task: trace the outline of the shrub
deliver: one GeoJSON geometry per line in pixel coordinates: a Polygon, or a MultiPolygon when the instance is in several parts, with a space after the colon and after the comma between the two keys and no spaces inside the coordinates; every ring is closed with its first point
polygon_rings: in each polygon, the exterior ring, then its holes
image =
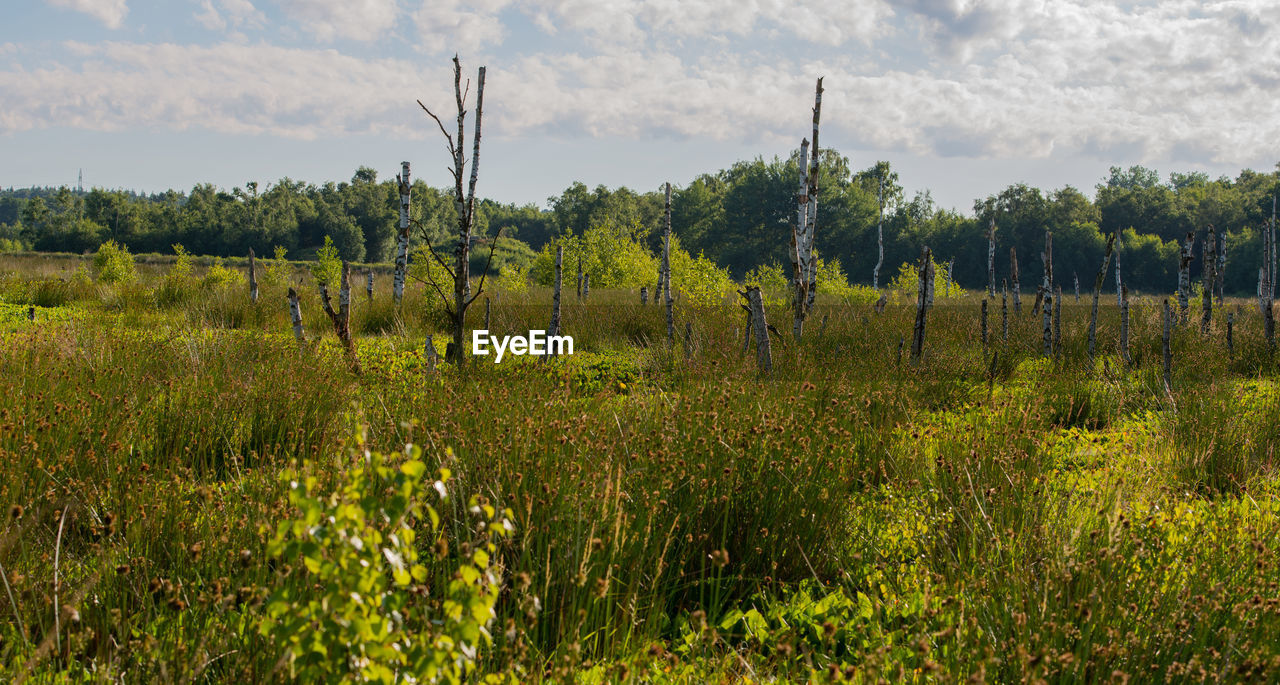
{"type": "Polygon", "coordinates": [[[224,266],[222,258],[217,257],[200,283],[205,290],[213,290],[235,285],[242,285],[245,279],[244,275],[237,270],[224,266]]]}
{"type": "MultiPolygon", "coordinates": [[[[889,289],[910,299],[915,298],[919,287],[919,272],[914,262],[904,262],[899,268],[898,272],[890,284],[889,289]]],[[[944,276],[947,267],[934,261],[934,300],[960,298],[964,296],[964,290],[952,280],[948,283],[944,276]]]]}
{"type": "Polygon", "coordinates": [[[342,260],[332,238],[326,235],[323,246],[317,250],[316,261],[310,268],[313,277],[318,286],[329,286],[338,284],[341,278],[342,260]]]}
{"type": "MultiPolygon", "coordinates": [[[[582,236],[567,236],[558,241],[564,246],[563,269],[564,282],[572,289],[577,270],[578,260],[581,259],[584,273],[590,274],[591,286],[601,288],[636,288],[656,282],[658,271],[658,262],[642,245],[606,227],[596,227],[587,230],[582,236]]],[[[548,243],[533,262],[530,272],[536,284],[546,286],[554,285],[555,243],[548,243]]]]}
{"type": "Polygon", "coordinates": [[[744,278],[744,285],[759,287],[767,307],[783,306],[789,301],[788,296],[791,281],[777,262],[758,266],[747,272],[744,278]]]}
{"type": "Polygon", "coordinates": [[[690,256],[679,244],[673,236],[670,256],[672,279],[672,289],[682,293],[686,301],[692,304],[706,306],[717,304],[722,302],[726,293],[733,291],[734,284],[727,270],[717,265],[702,254],[695,257],[690,256]]]}
{"type": "Polygon", "coordinates": [[[134,280],[136,275],[133,257],[125,246],[119,245],[112,239],[100,245],[93,259],[93,265],[99,281],[112,284],[128,282],[134,280]]]}
{"type": "Polygon", "coordinates": [[[158,285],[155,292],[157,303],[161,306],[172,305],[186,300],[191,293],[193,263],[192,256],[181,244],[174,244],[173,248],[177,256],[173,264],[158,285]]]}
{"type": "Polygon", "coordinates": [[[361,455],[335,492],[320,494],[317,478],[285,474],[290,481],[289,499],[298,517],[280,522],[267,552],[281,560],[284,577],[269,600],[258,630],[284,649],[291,678],[304,682],[347,682],[351,680],[387,683],[411,681],[460,683],[473,668],[478,648],[491,641],[489,629],[501,586],[490,559],[497,549],[493,541],[509,534],[511,515],[473,497],[469,506],[485,541],[469,547],[448,581],[430,588],[444,588],[438,602],[417,599],[428,592],[428,568],[420,562],[416,540],[420,530],[435,541],[437,550],[445,551],[439,512],[423,499],[428,492],[445,500],[450,473],[442,468],[429,486],[423,482],[427,469],[418,446],[408,445],[403,453],[385,455],[365,450],[363,432],[357,432],[355,443],[361,455]]]}
{"type": "Polygon", "coordinates": [[[288,283],[290,265],[286,257],[287,251],[283,246],[275,246],[274,251],[274,258],[260,260],[265,264],[259,279],[263,285],[281,287],[288,283]]]}

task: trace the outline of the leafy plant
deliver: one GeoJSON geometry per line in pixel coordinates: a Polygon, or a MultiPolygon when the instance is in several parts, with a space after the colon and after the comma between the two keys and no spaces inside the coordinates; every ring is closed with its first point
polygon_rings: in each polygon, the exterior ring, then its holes
{"type": "Polygon", "coordinates": [[[136,274],[133,257],[125,246],[119,245],[113,240],[109,240],[99,246],[93,260],[93,265],[99,281],[112,284],[130,282],[136,278],[136,274]]]}
{"type": "Polygon", "coordinates": [[[330,236],[326,235],[323,246],[317,250],[316,261],[310,268],[313,277],[318,286],[329,286],[337,284],[341,277],[342,262],[338,250],[330,236]]]}
{"type": "Polygon", "coordinates": [[[235,285],[240,285],[244,283],[244,275],[237,270],[225,267],[220,257],[214,259],[213,263],[202,280],[201,285],[207,290],[213,290],[235,285]]]}

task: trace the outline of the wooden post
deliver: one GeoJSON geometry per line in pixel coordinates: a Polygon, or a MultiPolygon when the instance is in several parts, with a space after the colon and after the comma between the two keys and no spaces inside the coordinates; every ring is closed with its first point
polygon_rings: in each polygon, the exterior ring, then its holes
{"type": "Polygon", "coordinates": [[[1177,295],[1178,301],[1178,322],[1181,326],[1186,323],[1189,315],[1190,278],[1190,265],[1193,259],[1194,239],[1194,232],[1189,231],[1182,246],[1179,264],[1178,287],[1177,295]]]}
{"type": "Polygon", "coordinates": [[[374,277],[373,270],[369,268],[367,275],[366,292],[367,300],[372,300],[374,292],[374,277]]]}
{"type": "Polygon", "coordinates": [[[1095,354],[1097,322],[1100,293],[1107,272],[1108,264],[1113,252],[1118,232],[1110,235],[1107,239],[1103,262],[1094,283],[1088,340],[1088,352],[1091,364],[1095,354]]]}
{"type": "Polygon", "coordinates": [[[1045,234],[1045,245],[1042,258],[1044,264],[1043,291],[1043,356],[1051,356],[1053,352],[1053,339],[1052,332],[1054,296],[1052,246],[1052,233],[1046,229],[1045,234]]]}
{"type": "Polygon", "coordinates": [[[769,340],[767,319],[762,296],[759,287],[749,287],[746,292],[751,312],[752,324],[751,328],[755,331],[757,346],[757,362],[761,373],[770,373],[772,366],[770,340],[769,340]]]}
{"type": "Polygon", "coordinates": [[[1208,234],[1202,249],[1204,264],[1202,274],[1202,306],[1201,329],[1202,335],[1209,335],[1212,316],[1214,288],[1216,283],[1216,273],[1217,257],[1216,253],[1217,243],[1214,226],[1210,225],[1208,229],[1208,234]]]}
{"type": "Polygon", "coordinates": [[[1163,358],[1163,381],[1167,393],[1171,390],[1171,373],[1172,361],[1171,340],[1172,320],[1173,316],[1169,300],[1166,297],[1163,301],[1163,332],[1162,336],[1163,358]]]}
{"type": "MultiPolygon", "coordinates": [[[[668,181],[665,186],[665,200],[662,268],[663,276],[663,296],[666,312],[667,335],[669,343],[674,341],[673,299],[671,295],[670,282],[671,275],[670,266],[670,245],[672,232],[671,211],[671,185],[668,181]]],[[[767,331],[763,331],[767,339],[767,331]]]]}
{"type": "Polygon", "coordinates": [[[642,286],[640,289],[640,301],[641,305],[647,304],[648,290],[647,286],[642,286]]]}
{"type": "Polygon", "coordinates": [[[913,343],[911,351],[911,358],[913,363],[918,363],[922,356],[926,325],[927,313],[929,302],[927,297],[933,276],[932,256],[930,250],[927,246],[923,248],[918,269],[919,279],[916,320],[913,332],[913,343]]]}
{"type": "Polygon", "coordinates": [[[1020,315],[1021,308],[1019,275],[1016,251],[1012,246],[1010,249],[1012,290],[1015,315],[1020,315]]]}
{"type": "MultiPolygon", "coordinates": [[[[410,176],[410,165],[409,161],[402,161],[401,172],[397,177],[397,184],[400,202],[393,286],[393,300],[396,307],[400,306],[402,300],[407,270],[408,247],[409,243],[411,189],[410,176]]],[[[459,140],[458,145],[463,143],[459,140]]]]}
{"type": "Polygon", "coordinates": [[[1127,291],[1127,286],[1122,285],[1121,290],[1120,313],[1120,336],[1121,358],[1128,365],[1132,365],[1132,360],[1129,351],[1129,303],[1127,291]]]}
{"type": "Polygon", "coordinates": [[[291,286],[288,290],[288,298],[291,320],[294,334],[296,339],[300,346],[305,346],[305,341],[302,317],[300,309],[300,302],[296,291],[291,286]]]}
{"type": "Polygon", "coordinates": [[[250,247],[249,252],[248,276],[251,301],[256,304],[259,296],[259,290],[256,275],[256,262],[254,250],[250,247]]]}
{"type": "MultiPolygon", "coordinates": [[[[549,336],[558,336],[560,332],[561,308],[563,245],[557,245],[554,275],[552,314],[548,332],[549,336]]],[[[548,345],[547,355],[553,355],[557,350],[553,350],[552,346],[548,345]]]]}

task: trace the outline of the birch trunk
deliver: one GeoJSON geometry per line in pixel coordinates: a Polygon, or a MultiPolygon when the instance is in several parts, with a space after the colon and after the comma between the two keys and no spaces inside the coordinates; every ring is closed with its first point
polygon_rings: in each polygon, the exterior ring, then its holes
{"type": "MultiPolygon", "coordinates": [[[[554,274],[552,312],[548,332],[549,336],[560,336],[562,274],[563,246],[557,244],[554,274]]],[[[556,350],[548,344],[547,356],[555,355],[556,350]]]]}
{"type": "Polygon", "coordinates": [[[1055,355],[1059,354],[1061,349],[1061,318],[1062,290],[1060,286],[1056,286],[1054,296],[1053,327],[1053,351],[1055,355]]]}
{"type": "Polygon", "coordinates": [[[1216,272],[1217,257],[1216,253],[1217,241],[1214,228],[1211,224],[1208,228],[1208,234],[1202,248],[1204,264],[1202,275],[1202,305],[1201,332],[1204,336],[1209,334],[1212,317],[1213,301],[1213,292],[1216,281],[1216,272]]]}
{"type": "Polygon", "coordinates": [[[1121,254],[1123,247],[1122,237],[1119,231],[1117,231],[1115,258],[1116,262],[1115,269],[1115,281],[1117,301],[1118,306],[1123,304],[1124,299],[1121,272],[1121,254]]]}
{"type": "Polygon", "coordinates": [[[1010,249],[1012,290],[1015,315],[1020,315],[1021,308],[1019,275],[1016,251],[1012,246],[1010,249]]]}
{"type": "Polygon", "coordinates": [[[1074,294],[1076,303],[1080,303],[1080,290],[1078,274],[1073,271],[1074,294]]]}
{"type": "Polygon", "coordinates": [[[1224,285],[1226,265],[1226,250],[1227,234],[1225,229],[1220,237],[1220,245],[1217,254],[1217,262],[1215,272],[1215,287],[1218,306],[1224,306],[1224,285]]]}
{"type": "Polygon", "coordinates": [[[371,301],[373,299],[374,289],[374,275],[372,269],[370,269],[367,274],[367,278],[366,291],[367,299],[371,301]]]}
{"type": "Polygon", "coordinates": [[[646,305],[648,296],[648,290],[647,286],[642,286],[640,289],[640,305],[646,305]]]}
{"type": "Polygon", "coordinates": [[[291,286],[288,290],[288,298],[290,314],[293,330],[296,339],[300,346],[305,346],[305,340],[302,317],[300,309],[300,301],[296,291],[291,286]]]}
{"type": "Polygon", "coordinates": [[[981,303],[981,337],[984,359],[987,353],[989,342],[988,311],[988,299],[984,298],[981,303]]]}
{"type": "Polygon", "coordinates": [[[877,235],[878,259],[873,272],[873,289],[879,290],[879,276],[883,263],[884,257],[883,223],[884,203],[884,179],[882,175],[879,181],[879,189],[877,194],[878,210],[877,235]]]}
{"type": "Polygon", "coordinates": [[[1182,246],[1179,264],[1178,289],[1177,293],[1179,313],[1178,320],[1179,325],[1186,324],[1189,314],[1190,280],[1190,265],[1193,259],[1194,239],[1194,232],[1188,232],[1182,246]]]}
{"type": "Polygon", "coordinates": [[[1053,351],[1053,340],[1052,333],[1054,292],[1052,266],[1052,234],[1046,230],[1045,235],[1045,246],[1042,255],[1044,266],[1044,274],[1042,287],[1043,291],[1043,356],[1050,356],[1053,351]]]}
{"type": "Polygon", "coordinates": [[[1171,378],[1172,356],[1171,344],[1172,322],[1173,316],[1169,300],[1166,297],[1163,301],[1163,331],[1162,335],[1163,363],[1163,380],[1166,392],[1171,392],[1171,378]]]}
{"type": "Polygon", "coordinates": [[[761,373],[770,373],[772,366],[770,342],[768,334],[768,327],[762,295],[758,287],[751,287],[746,290],[751,313],[752,323],[751,327],[755,332],[757,344],[757,362],[761,373]]]}
{"type": "MultiPolygon", "coordinates": [[[[409,161],[402,161],[401,173],[397,177],[397,182],[400,202],[393,286],[393,297],[394,305],[399,307],[402,301],[407,270],[408,247],[409,243],[411,191],[410,172],[410,165],[409,161]]],[[[370,297],[372,289],[370,284],[370,297]]]]}
{"type": "Polygon", "coordinates": [[[918,363],[922,356],[926,330],[927,311],[929,307],[928,293],[931,288],[931,283],[933,276],[932,256],[929,248],[925,247],[922,251],[920,265],[918,270],[919,278],[916,319],[913,334],[911,357],[913,363],[918,363]]]}
{"type": "MultiPolygon", "coordinates": [[[[662,267],[664,275],[663,294],[666,311],[666,318],[668,341],[673,343],[674,337],[673,301],[670,291],[670,246],[672,230],[671,213],[671,186],[669,181],[665,187],[664,231],[663,242],[663,258],[662,267]]],[[[765,336],[767,340],[767,330],[765,336]]]]}
{"type": "Polygon", "coordinates": [[[259,295],[259,290],[256,275],[256,260],[254,251],[251,247],[249,251],[248,276],[251,302],[257,303],[259,295]]]}
{"type": "Polygon", "coordinates": [[[321,287],[322,306],[326,314],[330,319],[336,334],[343,347],[354,372],[359,375],[361,370],[353,338],[350,332],[350,263],[343,259],[339,293],[339,306],[337,311],[333,309],[329,296],[327,287],[321,287]]]}
{"type": "Polygon", "coordinates": [[[1002,305],[1001,312],[1002,320],[1001,324],[1002,328],[1002,341],[1007,343],[1009,336],[1008,296],[1008,286],[1007,281],[1002,280],[1002,290],[1001,295],[1002,305]]]}
{"type": "Polygon", "coordinates": [[[1094,283],[1088,340],[1088,352],[1091,363],[1095,355],[1097,321],[1100,295],[1107,271],[1109,262],[1117,239],[1118,232],[1113,232],[1107,239],[1103,261],[1094,283]]]}
{"type": "Polygon", "coordinates": [[[584,302],[589,296],[589,282],[590,274],[586,273],[583,277],[582,286],[582,291],[581,295],[584,302]]]}
{"type": "Polygon", "coordinates": [[[1120,337],[1121,356],[1126,365],[1132,365],[1132,361],[1129,350],[1129,304],[1126,286],[1121,286],[1120,307],[1120,316],[1121,320],[1120,337]]]}
{"type": "Polygon", "coordinates": [[[995,263],[996,243],[995,239],[996,225],[993,217],[990,221],[987,235],[988,239],[988,296],[993,299],[995,295],[995,285],[994,281],[995,263]]]}
{"type": "Polygon", "coordinates": [[[813,249],[816,224],[820,149],[818,140],[822,93],[822,77],[816,83],[812,123],[812,155],[807,140],[802,142],[800,165],[801,185],[797,198],[797,218],[792,237],[793,248],[793,334],[797,341],[802,337],[804,321],[812,307],[816,293],[816,254],[813,249]]]}

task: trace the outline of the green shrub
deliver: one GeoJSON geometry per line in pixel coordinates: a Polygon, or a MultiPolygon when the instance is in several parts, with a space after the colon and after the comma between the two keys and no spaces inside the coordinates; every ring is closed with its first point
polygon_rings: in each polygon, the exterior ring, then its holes
{"type": "Polygon", "coordinates": [[[310,268],[313,277],[318,286],[331,286],[340,283],[342,263],[339,253],[331,237],[325,235],[323,246],[317,252],[316,261],[310,268]]]}
{"type": "Polygon", "coordinates": [[[236,285],[243,285],[245,278],[243,274],[237,270],[224,266],[222,258],[218,257],[214,261],[202,280],[200,285],[207,290],[215,290],[236,285]]]}
{"type": "Polygon", "coordinates": [[[136,279],[136,272],[133,258],[126,247],[118,244],[113,240],[109,240],[100,245],[93,259],[93,265],[98,281],[112,284],[128,282],[136,279]]]}

